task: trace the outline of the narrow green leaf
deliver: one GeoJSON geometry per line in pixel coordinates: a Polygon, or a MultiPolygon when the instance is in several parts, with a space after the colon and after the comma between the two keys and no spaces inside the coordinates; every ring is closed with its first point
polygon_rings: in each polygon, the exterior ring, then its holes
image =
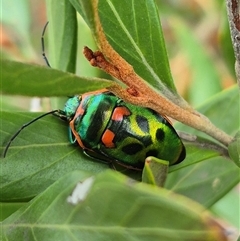
{"type": "Polygon", "coordinates": [[[107,1],[99,1],[99,16],[105,34],[111,46],[128,62],[133,66],[136,73],[158,90],[164,92],[166,85],[171,91],[176,92],[175,86],[174,86],[171,74],[161,26],[159,19],[159,15],[158,10],[153,0],[148,1],[142,0],[136,2],[127,0],[120,1],[114,0],[109,0],[107,1]]]}
{"type": "Polygon", "coordinates": [[[1,91],[5,94],[35,96],[69,96],[103,88],[104,88],[110,85],[111,81],[102,79],[78,77],[78,76],[68,73],[45,67],[34,65],[20,63],[6,60],[2,60],[1,63],[2,68],[1,83],[1,91]]]}
{"type": "Polygon", "coordinates": [[[235,63],[235,59],[232,42],[230,32],[226,9],[224,5],[223,5],[222,9],[221,18],[221,23],[218,34],[220,45],[219,50],[220,50],[227,65],[231,73],[235,80],[235,67],[234,69],[235,63]]]}
{"type": "Polygon", "coordinates": [[[48,35],[49,45],[48,47],[49,55],[47,56],[51,66],[60,70],[75,73],[76,64],[77,44],[77,26],[76,11],[68,0],[53,0],[49,1],[46,1],[47,7],[49,25],[46,34],[48,35]]]}
{"type": "Polygon", "coordinates": [[[65,176],[32,201],[2,223],[3,236],[4,240],[12,240],[28,238],[30,240],[59,240],[86,240],[90,241],[103,240],[147,240],[151,241],[160,240],[176,241],[211,240],[224,241],[226,238],[221,227],[216,222],[204,209],[192,201],[162,189],[155,188],[145,184],[135,184],[130,180],[118,173],[111,171],[99,175],[91,179],[90,183],[86,184],[88,179],[80,172],[76,171],[65,176]],[[75,189],[71,197],[76,196],[80,198],[77,204],[67,202],[74,188],[78,183],[78,189],[75,189]],[[121,200],[123,196],[125,201],[121,200]]]}
{"type": "Polygon", "coordinates": [[[94,22],[93,18],[92,5],[91,1],[77,0],[69,0],[72,4],[76,10],[82,17],[88,25],[90,29],[94,32],[94,22]]]}

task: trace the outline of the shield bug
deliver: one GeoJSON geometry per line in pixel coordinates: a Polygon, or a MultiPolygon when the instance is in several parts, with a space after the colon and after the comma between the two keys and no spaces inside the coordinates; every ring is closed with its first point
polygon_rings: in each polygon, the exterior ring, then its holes
{"type": "Polygon", "coordinates": [[[4,157],[11,143],[20,132],[23,129],[40,118],[49,114],[54,114],[69,122],[69,138],[71,143],[77,142],[84,151],[90,156],[99,158],[101,160],[107,160],[110,164],[114,161],[121,165],[131,169],[142,169],[146,158],[150,156],[169,161],[170,165],[176,164],[182,161],[185,157],[185,148],[180,138],[173,127],[168,120],[155,111],[151,109],[127,103],[106,89],[102,89],[93,92],[89,92],[82,95],[72,97],[68,99],[63,110],[54,110],[40,116],[28,123],[22,126],[16,134],[10,140],[5,150],[4,157]]]}
{"type": "Polygon", "coordinates": [[[173,127],[168,120],[155,111],[151,109],[127,103],[106,89],[103,89],[70,98],[66,103],[64,110],[57,112],[59,116],[69,122],[70,140],[72,143],[77,142],[82,149],[86,151],[88,155],[99,156],[100,159],[108,160],[110,162],[115,161],[119,164],[134,169],[142,169],[146,158],[150,156],[169,161],[170,165],[176,164],[182,161],[185,157],[185,148],[180,138],[173,127]]]}

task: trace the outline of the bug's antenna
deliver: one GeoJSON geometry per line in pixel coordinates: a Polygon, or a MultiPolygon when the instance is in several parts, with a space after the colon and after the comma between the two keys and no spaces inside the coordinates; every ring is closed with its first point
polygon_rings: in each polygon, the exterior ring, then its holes
{"type": "Polygon", "coordinates": [[[51,66],[46,56],[45,51],[44,36],[45,32],[49,22],[47,22],[44,27],[43,30],[41,38],[42,52],[43,59],[44,59],[47,65],[47,66],[51,68],[51,66]]]}
{"type": "MultiPolygon", "coordinates": [[[[18,136],[21,131],[31,124],[45,116],[56,113],[57,112],[59,112],[59,110],[54,110],[50,111],[39,116],[30,121],[31,122],[26,123],[23,125],[21,127],[11,138],[8,142],[6,146],[4,151],[3,156],[5,159],[8,150],[13,140],[18,136]]],[[[61,111],[60,112],[61,114],[61,111]]]]}

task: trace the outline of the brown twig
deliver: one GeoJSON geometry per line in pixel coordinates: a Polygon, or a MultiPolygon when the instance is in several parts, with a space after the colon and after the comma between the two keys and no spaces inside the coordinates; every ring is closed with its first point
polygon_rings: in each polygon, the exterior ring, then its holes
{"type": "Polygon", "coordinates": [[[84,54],[89,61],[93,66],[98,67],[105,71],[112,76],[117,78],[127,85],[131,90],[136,91],[137,95],[133,95],[128,91],[120,86],[116,84],[108,87],[109,90],[121,98],[133,104],[136,104],[153,109],[162,115],[169,116],[187,125],[206,133],[225,145],[226,147],[234,139],[212,124],[207,118],[196,111],[187,108],[185,109],[173,103],[169,100],[165,98],[157,93],[136,75],[134,71],[129,71],[125,72],[125,68],[119,68],[111,63],[104,57],[102,53],[98,51],[94,52],[87,47],[84,47],[84,54]]]}

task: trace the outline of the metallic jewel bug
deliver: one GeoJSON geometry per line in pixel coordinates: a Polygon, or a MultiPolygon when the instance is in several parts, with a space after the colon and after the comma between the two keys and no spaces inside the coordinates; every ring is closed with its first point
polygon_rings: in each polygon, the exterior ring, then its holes
{"type": "Polygon", "coordinates": [[[127,167],[131,169],[142,169],[146,158],[150,156],[169,161],[170,165],[176,164],[182,161],[185,157],[185,148],[181,140],[172,126],[167,119],[163,117],[155,111],[151,109],[127,103],[106,89],[86,93],[82,95],[72,97],[66,102],[64,110],[59,113],[59,116],[69,122],[70,140],[72,144],[77,141],[81,148],[90,156],[98,156],[102,159],[107,160],[111,163],[111,161],[115,161],[119,164],[127,167]]]}
{"type": "Polygon", "coordinates": [[[72,97],[67,101],[63,110],[54,110],[36,118],[22,127],[10,140],[5,150],[4,157],[11,143],[20,132],[24,128],[35,121],[48,114],[54,114],[69,122],[69,138],[71,143],[77,142],[87,155],[104,160],[110,163],[115,162],[130,169],[142,170],[145,160],[149,156],[153,156],[157,158],[169,161],[170,165],[176,164],[184,160],[185,156],[185,148],[181,140],[168,120],[155,111],[151,109],[127,103],[106,89],[94,91],[86,93],[82,95],[72,97]]]}

